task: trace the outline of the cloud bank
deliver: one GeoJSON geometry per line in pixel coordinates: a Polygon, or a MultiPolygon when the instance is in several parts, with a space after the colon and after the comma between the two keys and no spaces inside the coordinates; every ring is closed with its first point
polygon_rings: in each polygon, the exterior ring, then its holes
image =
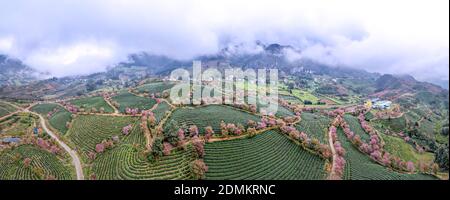
{"type": "Polygon", "coordinates": [[[307,57],[332,65],[344,65],[374,72],[389,73],[408,73],[421,80],[449,80],[449,2],[444,0],[375,1],[343,0],[339,1],[257,0],[240,1],[236,0],[193,0],[155,1],[133,0],[78,0],[56,1],[48,0],[34,1],[18,0],[3,2],[0,8],[0,53],[7,54],[20,58],[27,64],[42,71],[47,71],[57,76],[84,74],[105,70],[107,66],[125,60],[128,54],[142,51],[169,56],[180,59],[187,59],[198,55],[215,53],[225,45],[232,43],[252,44],[256,39],[266,43],[277,43],[296,46],[302,50],[301,55],[291,55],[293,59],[307,57]]]}

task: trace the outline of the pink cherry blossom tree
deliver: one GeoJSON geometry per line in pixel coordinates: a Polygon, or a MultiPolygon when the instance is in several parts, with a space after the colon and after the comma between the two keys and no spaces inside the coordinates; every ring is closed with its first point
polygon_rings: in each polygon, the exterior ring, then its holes
{"type": "Polygon", "coordinates": [[[97,153],[101,153],[104,152],[105,148],[104,144],[102,143],[100,143],[96,145],[95,148],[95,149],[97,153]]]}

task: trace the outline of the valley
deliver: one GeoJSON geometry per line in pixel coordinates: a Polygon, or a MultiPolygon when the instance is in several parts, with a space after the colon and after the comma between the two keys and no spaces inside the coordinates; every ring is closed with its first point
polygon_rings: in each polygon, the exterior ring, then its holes
{"type": "Polygon", "coordinates": [[[127,87],[121,84],[101,87],[81,95],[54,98],[24,99],[8,98],[0,102],[2,114],[0,122],[0,160],[3,164],[0,170],[0,179],[80,179],[101,180],[158,179],[267,180],[311,180],[344,179],[383,180],[448,179],[448,172],[438,159],[440,149],[446,147],[448,152],[448,134],[441,133],[448,125],[448,109],[424,102],[414,106],[403,102],[411,99],[397,99],[375,94],[358,94],[352,95],[324,94],[315,89],[307,89],[304,84],[323,86],[329,80],[304,82],[300,85],[289,75],[279,82],[279,108],[276,114],[263,115],[249,105],[174,105],[167,94],[169,89],[177,83],[154,77],[144,79],[127,87]],[[390,99],[395,103],[390,108],[381,110],[367,106],[367,101],[374,97],[390,99]]]}
{"type": "MultiPolygon", "coordinates": [[[[0,179],[28,179],[129,180],[300,180],[430,180],[448,179],[448,90],[432,84],[418,81],[409,76],[372,73],[346,68],[334,68],[308,60],[287,63],[280,53],[290,46],[270,45],[265,47],[265,52],[255,55],[236,55],[222,52],[214,56],[201,56],[203,69],[217,69],[221,72],[233,65],[246,69],[256,69],[258,62],[280,71],[275,88],[259,88],[253,81],[232,82],[233,87],[245,91],[234,95],[244,99],[244,103],[188,104],[173,103],[169,90],[180,82],[169,78],[169,71],[177,66],[188,66],[187,62],[148,54],[131,55],[129,60],[103,72],[88,75],[45,79],[28,79],[16,84],[3,84],[0,92],[0,179]],[[256,105],[249,105],[248,90],[257,90],[269,94],[275,89],[279,89],[277,98],[268,100],[278,105],[276,113],[262,113],[263,104],[258,100],[256,105]]],[[[234,96],[221,88],[220,93],[223,99],[234,96]]],[[[203,81],[201,89],[206,88],[211,81],[203,81]]],[[[189,91],[193,93],[196,89],[192,87],[189,91]]]]}

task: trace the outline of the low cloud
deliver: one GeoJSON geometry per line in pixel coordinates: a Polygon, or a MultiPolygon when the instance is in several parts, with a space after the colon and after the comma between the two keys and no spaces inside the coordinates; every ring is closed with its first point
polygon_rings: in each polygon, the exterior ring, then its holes
{"type": "Polygon", "coordinates": [[[39,66],[39,70],[52,73],[53,76],[80,75],[89,74],[103,69],[108,66],[112,65],[127,58],[117,54],[114,49],[119,49],[111,44],[94,42],[90,42],[70,44],[66,46],[59,46],[56,48],[39,48],[36,52],[25,58],[24,62],[33,64],[33,66],[39,66]]]}
{"type": "Polygon", "coordinates": [[[142,51],[169,56],[180,59],[187,59],[198,55],[217,53],[221,48],[235,44],[244,44],[244,50],[252,53],[260,50],[251,45],[257,40],[266,43],[278,43],[298,47],[302,53],[288,52],[289,58],[293,60],[305,57],[311,58],[331,65],[343,65],[375,72],[388,73],[409,73],[423,80],[448,80],[449,52],[449,40],[448,1],[360,1],[354,0],[332,1],[299,1],[295,0],[261,1],[251,0],[243,2],[235,0],[227,1],[196,0],[180,1],[106,0],[32,1],[18,0],[3,3],[0,9],[0,53],[8,54],[22,59],[25,63],[42,71],[47,71],[57,76],[82,74],[106,70],[107,66],[125,60],[128,54],[142,51]]]}

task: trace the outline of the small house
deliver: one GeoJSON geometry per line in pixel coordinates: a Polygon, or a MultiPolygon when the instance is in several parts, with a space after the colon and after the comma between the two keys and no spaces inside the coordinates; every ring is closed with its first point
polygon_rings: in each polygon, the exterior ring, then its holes
{"type": "Polygon", "coordinates": [[[20,143],[21,139],[19,138],[11,137],[7,137],[9,138],[3,138],[1,141],[2,144],[7,144],[16,143],[16,144],[20,143]]]}
{"type": "Polygon", "coordinates": [[[382,100],[384,101],[378,101],[374,103],[373,102],[372,108],[377,109],[382,109],[380,110],[389,109],[392,103],[391,101],[386,101],[382,100]]]}

